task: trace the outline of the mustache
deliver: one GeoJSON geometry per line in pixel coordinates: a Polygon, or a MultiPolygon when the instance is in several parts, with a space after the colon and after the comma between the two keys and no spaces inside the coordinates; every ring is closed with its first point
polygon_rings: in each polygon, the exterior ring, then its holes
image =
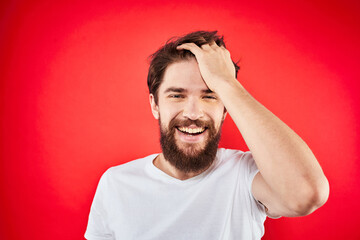
{"type": "Polygon", "coordinates": [[[213,121],[211,120],[206,121],[197,119],[196,120],[186,119],[182,120],[178,119],[172,119],[169,124],[169,129],[172,129],[178,126],[185,127],[187,127],[191,125],[195,125],[198,127],[202,127],[207,128],[211,126],[213,126],[213,121]]]}

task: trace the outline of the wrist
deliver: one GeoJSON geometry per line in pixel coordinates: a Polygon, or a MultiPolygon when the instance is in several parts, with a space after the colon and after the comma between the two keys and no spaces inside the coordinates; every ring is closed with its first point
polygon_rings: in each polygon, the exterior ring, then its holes
{"type": "Polygon", "coordinates": [[[242,94],[246,94],[247,92],[245,89],[237,79],[233,77],[231,77],[219,82],[219,84],[216,89],[215,92],[222,98],[227,96],[232,95],[232,93],[242,94]]]}

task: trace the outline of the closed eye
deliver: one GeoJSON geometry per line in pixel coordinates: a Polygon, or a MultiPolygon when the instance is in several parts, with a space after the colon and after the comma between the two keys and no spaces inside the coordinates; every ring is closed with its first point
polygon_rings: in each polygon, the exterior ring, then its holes
{"type": "Polygon", "coordinates": [[[207,96],[203,96],[203,98],[208,99],[215,99],[213,100],[217,99],[217,97],[212,95],[205,95],[207,96]]]}

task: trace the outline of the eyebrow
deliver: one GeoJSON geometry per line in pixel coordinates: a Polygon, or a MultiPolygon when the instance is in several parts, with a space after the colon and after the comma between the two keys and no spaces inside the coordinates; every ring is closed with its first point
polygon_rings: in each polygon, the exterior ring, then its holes
{"type": "MultiPolygon", "coordinates": [[[[167,88],[164,92],[164,93],[173,92],[182,93],[187,92],[187,90],[183,88],[171,87],[167,88]]],[[[212,90],[208,89],[204,89],[200,91],[203,93],[209,94],[214,93],[212,90]]]]}
{"type": "Polygon", "coordinates": [[[204,90],[201,91],[204,93],[208,93],[209,94],[214,93],[212,90],[208,89],[204,90]]]}
{"type": "Polygon", "coordinates": [[[172,92],[176,92],[180,93],[188,91],[187,90],[183,88],[170,87],[168,88],[163,92],[165,93],[172,92]]]}

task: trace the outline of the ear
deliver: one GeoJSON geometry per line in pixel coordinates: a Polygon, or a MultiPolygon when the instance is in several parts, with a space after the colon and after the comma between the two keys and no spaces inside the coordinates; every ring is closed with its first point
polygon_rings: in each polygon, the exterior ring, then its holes
{"type": "Polygon", "coordinates": [[[227,110],[224,106],[223,118],[223,122],[224,121],[227,115],[227,110]]]}
{"type": "Polygon", "coordinates": [[[155,102],[155,98],[153,94],[150,94],[149,97],[150,104],[151,106],[151,110],[154,117],[154,118],[158,120],[160,116],[159,112],[159,108],[157,104],[155,102]]]}

